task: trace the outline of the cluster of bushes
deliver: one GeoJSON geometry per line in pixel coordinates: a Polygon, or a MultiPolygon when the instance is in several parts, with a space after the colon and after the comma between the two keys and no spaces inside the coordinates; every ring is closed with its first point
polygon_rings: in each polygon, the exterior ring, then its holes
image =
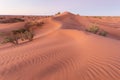
{"type": "Polygon", "coordinates": [[[106,36],[107,34],[107,32],[99,28],[98,26],[94,25],[90,27],[85,30],[94,34],[98,34],[102,36],[106,36]]]}
{"type": "Polygon", "coordinates": [[[19,18],[11,18],[9,19],[8,19],[0,21],[0,23],[13,23],[20,22],[24,22],[26,20],[19,18]]]}
{"type": "MultiPolygon", "coordinates": [[[[17,30],[15,30],[11,31],[9,35],[5,37],[3,41],[1,43],[3,44],[8,43],[19,44],[20,39],[22,41],[29,40],[27,41],[32,41],[34,36],[32,27],[35,26],[41,26],[45,23],[43,22],[28,22],[23,26],[25,27],[17,30]]],[[[1,32],[1,34],[2,34],[2,33],[1,32]]]]}
{"type": "Polygon", "coordinates": [[[25,41],[24,40],[32,41],[33,40],[33,36],[34,36],[32,32],[33,31],[27,30],[29,29],[21,28],[23,29],[15,30],[11,31],[11,35],[6,37],[2,43],[2,44],[7,43],[19,44],[19,40],[25,41]]]}

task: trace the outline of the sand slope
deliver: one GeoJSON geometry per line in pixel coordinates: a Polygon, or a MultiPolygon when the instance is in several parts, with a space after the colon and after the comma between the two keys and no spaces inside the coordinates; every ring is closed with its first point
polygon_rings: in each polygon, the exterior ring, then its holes
{"type": "Polygon", "coordinates": [[[56,16],[55,15],[55,19],[61,22],[62,22],[63,25],[62,28],[67,29],[72,29],[81,30],[85,31],[85,29],[93,25],[95,25],[104,30],[107,32],[108,32],[108,37],[116,39],[119,39],[120,41],[120,17],[101,17],[87,16],[81,16],[73,14],[68,12],[64,12],[63,14],[56,16]]]}
{"type": "MultiPolygon", "coordinates": [[[[100,36],[81,31],[80,31],[73,29],[63,29],[67,24],[58,18],[56,16],[55,18],[46,20],[49,22],[40,30],[36,31],[37,34],[32,42],[26,43],[21,44],[17,46],[7,47],[0,47],[0,80],[119,80],[120,78],[120,41],[118,40],[107,38],[100,36]]],[[[65,15],[60,15],[61,17],[65,15]]]]}

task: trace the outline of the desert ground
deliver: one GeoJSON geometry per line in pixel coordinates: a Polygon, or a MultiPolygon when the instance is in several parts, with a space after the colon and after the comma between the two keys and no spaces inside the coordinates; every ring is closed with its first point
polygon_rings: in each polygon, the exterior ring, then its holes
{"type": "Polygon", "coordinates": [[[69,12],[65,12],[60,14],[49,16],[0,16],[0,42],[4,41],[5,36],[10,36],[10,32],[14,30],[24,28],[27,21],[28,22],[33,21],[38,23],[43,22],[44,22],[44,24],[39,26],[34,25],[30,27],[34,34],[33,40],[29,41],[25,40],[26,41],[19,40],[19,44],[14,44],[9,42],[4,44],[0,43],[0,80],[120,80],[120,17],[104,16],[83,16],[78,14],[74,14],[69,12]],[[15,21],[11,22],[11,18],[18,18],[22,19],[19,23],[18,19],[14,22],[15,21]]]}

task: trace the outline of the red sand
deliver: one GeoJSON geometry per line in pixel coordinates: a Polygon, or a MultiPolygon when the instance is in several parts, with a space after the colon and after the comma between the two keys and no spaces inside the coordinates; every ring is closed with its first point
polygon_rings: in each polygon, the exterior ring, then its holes
{"type": "MultiPolygon", "coordinates": [[[[105,18],[105,20],[100,20],[95,18],[89,17],[84,17],[76,15],[66,12],[66,13],[46,19],[46,24],[40,29],[36,29],[36,34],[33,41],[32,42],[24,43],[20,44],[16,46],[9,46],[12,44],[1,45],[0,48],[0,80],[119,80],[120,78],[120,41],[116,39],[120,39],[120,32],[118,27],[117,29],[114,25],[120,25],[120,24],[117,23],[113,25],[114,26],[109,26],[111,22],[108,22],[109,18],[105,18]],[[100,27],[110,32],[108,37],[104,37],[86,32],[84,30],[91,22],[92,21],[97,22],[101,25],[100,27]]],[[[12,29],[16,28],[6,24],[6,27],[1,27],[0,25],[0,30],[12,29]]],[[[113,18],[114,19],[110,18],[112,20],[117,22],[117,20],[113,18]]],[[[21,23],[17,23],[18,26],[21,23]]],[[[120,19],[120,17],[118,21],[119,23],[120,19]]],[[[15,24],[10,24],[13,25],[17,25],[15,24]]]]}

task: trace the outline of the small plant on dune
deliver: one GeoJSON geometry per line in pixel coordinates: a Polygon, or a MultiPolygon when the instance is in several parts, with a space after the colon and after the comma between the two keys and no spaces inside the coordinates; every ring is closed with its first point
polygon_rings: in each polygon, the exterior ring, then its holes
{"type": "Polygon", "coordinates": [[[103,30],[102,29],[99,33],[99,35],[104,36],[108,35],[107,34],[107,32],[103,30]]]}
{"type": "Polygon", "coordinates": [[[29,39],[27,40],[32,41],[34,36],[32,32],[28,31],[25,31],[24,35],[24,39],[29,39]]]}
{"type": "Polygon", "coordinates": [[[87,31],[95,34],[99,31],[99,27],[95,25],[92,26],[85,30],[87,31]]]}
{"type": "Polygon", "coordinates": [[[23,40],[22,41],[26,40],[24,38],[24,32],[27,31],[27,30],[23,28],[18,30],[13,30],[12,32],[13,36],[18,38],[19,39],[23,40]]]}
{"type": "Polygon", "coordinates": [[[3,39],[5,40],[1,42],[1,44],[10,43],[16,44],[14,41],[14,39],[10,37],[7,37],[3,39]]]}
{"type": "Polygon", "coordinates": [[[87,29],[86,30],[86,31],[96,34],[103,36],[107,36],[108,33],[104,30],[99,28],[100,27],[94,25],[92,26],[87,29]]]}

